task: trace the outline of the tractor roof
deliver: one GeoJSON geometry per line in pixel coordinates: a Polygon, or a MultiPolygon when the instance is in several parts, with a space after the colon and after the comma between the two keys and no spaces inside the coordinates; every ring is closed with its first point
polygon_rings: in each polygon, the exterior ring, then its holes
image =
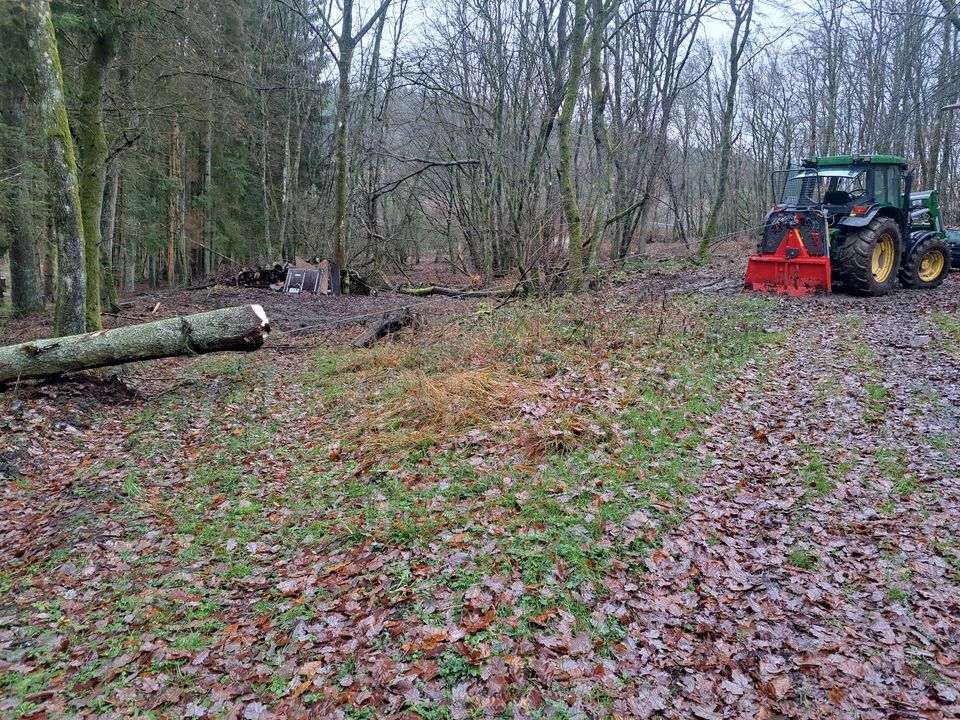
{"type": "Polygon", "coordinates": [[[866,155],[855,154],[851,155],[831,156],[804,158],[803,167],[821,167],[863,165],[892,165],[907,166],[907,161],[904,157],[889,155],[866,155]]]}

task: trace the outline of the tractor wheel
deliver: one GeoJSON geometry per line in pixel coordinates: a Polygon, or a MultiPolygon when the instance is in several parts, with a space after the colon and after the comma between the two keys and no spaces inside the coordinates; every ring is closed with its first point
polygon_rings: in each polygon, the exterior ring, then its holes
{"type": "Polygon", "coordinates": [[[883,295],[890,291],[896,283],[902,244],[899,226],[894,220],[886,217],[877,217],[868,226],[847,234],[840,250],[840,257],[834,266],[837,277],[848,289],[859,294],[871,296],[883,295]]]}
{"type": "Polygon", "coordinates": [[[936,237],[932,237],[918,243],[909,256],[904,259],[899,275],[901,283],[905,288],[918,289],[930,289],[938,287],[950,272],[951,255],[949,246],[942,240],[936,237]]]}

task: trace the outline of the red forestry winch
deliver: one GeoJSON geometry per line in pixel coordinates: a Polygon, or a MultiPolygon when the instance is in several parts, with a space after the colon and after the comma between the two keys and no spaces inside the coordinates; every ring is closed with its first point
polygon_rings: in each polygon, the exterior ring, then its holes
{"type": "Polygon", "coordinates": [[[812,228],[810,220],[799,213],[791,215],[775,208],[771,215],[778,214],[776,218],[768,218],[759,254],[749,257],[744,289],[748,291],[771,292],[798,296],[831,291],[831,271],[828,245],[824,240],[825,226],[820,219],[820,230],[812,228]]]}

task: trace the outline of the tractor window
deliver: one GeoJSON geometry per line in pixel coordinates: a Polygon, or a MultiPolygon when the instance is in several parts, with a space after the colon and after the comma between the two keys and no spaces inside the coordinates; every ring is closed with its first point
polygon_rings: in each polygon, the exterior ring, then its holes
{"type": "Polygon", "coordinates": [[[853,176],[849,175],[844,175],[831,180],[831,189],[840,192],[845,193],[849,199],[845,202],[849,202],[859,198],[866,194],[867,190],[866,185],[866,172],[861,172],[853,176]]]}
{"type": "Polygon", "coordinates": [[[899,206],[902,194],[901,181],[902,183],[902,174],[899,168],[895,167],[878,168],[875,172],[875,197],[877,202],[899,206]]]}
{"type": "Polygon", "coordinates": [[[884,168],[879,168],[875,171],[874,184],[874,196],[877,201],[881,203],[887,202],[888,192],[887,186],[888,182],[887,174],[884,168]]]}
{"type": "Polygon", "coordinates": [[[849,204],[867,193],[865,171],[849,168],[833,168],[818,170],[812,169],[795,169],[774,173],[774,192],[777,202],[784,205],[814,205],[826,202],[832,204],[849,204]]]}
{"type": "Polygon", "coordinates": [[[795,168],[787,171],[780,171],[773,174],[774,193],[775,201],[785,205],[809,205],[818,203],[822,194],[822,180],[817,174],[816,170],[795,168]]]}
{"type": "Polygon", "coordinates": [[[820,175],[827,183],[827,189],[822,198],[823,202],[834,205],[846,205],[856,201],[867,193],[867,177],[865,172],[849,168],[844,169],[832,169],[820,171],[820,175]]]}

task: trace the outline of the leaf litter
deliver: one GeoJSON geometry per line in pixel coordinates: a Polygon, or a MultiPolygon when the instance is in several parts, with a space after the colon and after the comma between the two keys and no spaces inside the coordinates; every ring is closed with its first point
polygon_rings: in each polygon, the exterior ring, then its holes
{"type": "Polygon", "coordinates": [[[377,717],[957,717],[960,627],[960,491],[957,478],[960,346],[938,317],[956,317],[955,280],[936,291],[865,300],[844,297],[768,302],[722,294],[708,299],[644,300],[630,282],[596,296],[545,308],[520,307],[489,319],[429,330],[365,354],[324,347],[311,354],[161,363],[170,384],[131,397],[70,385],[21,390],[0,400],[2,480],[0,611],[0,714],[6,717],[377,717]],[[921,347],[904,347],[904,327],[932,338],[921,347]]]}

